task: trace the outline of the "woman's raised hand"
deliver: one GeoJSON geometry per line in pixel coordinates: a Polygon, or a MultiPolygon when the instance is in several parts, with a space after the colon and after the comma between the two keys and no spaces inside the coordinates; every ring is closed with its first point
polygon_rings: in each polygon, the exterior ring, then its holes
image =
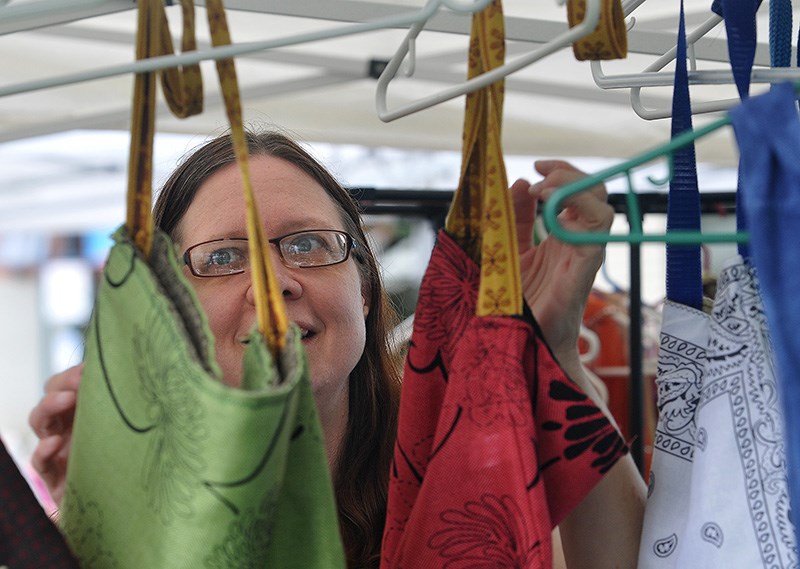
{"type": "MultiPolygon", "coordinates": [[[[514,203],[519,244],[523,291],[526,300],[542,330],[546,340],[560,361],[578,358],[577,341],[584,308],[596,274],[604,259],[604,245],[569,245],[549,235],[536,245],[532,243],[533,228],[537,210],[537,200],[545,201],[560,187],[586,176],[567,162],[556,160],[543,160],[535,162],[535,169],[545,177],[533,185],[524,180],[517,180],[511,188],[514,203]]],[[[613,208],[608,205],[605,186],[599,185],[565,199],[563,210],[559,214],[560,223],[568,230],[586,232],[609,232],[613,219],[613,208]]]]}
{"type": "Polygon", "coordinates": [[[75,413],[78,387],[82,378],[83,364],[79,364],[51,377],[46,386],[45,394],[29,415],[29,424],[40,440],[31,458],[32,465],[46,483],[54,501],[59,505],[64,493],[68,455],[70,451],[73,424],[75,413]]]}
{"type": "MultiPolygon", "coordinates": [[[[535,167],[545,178],[534,185],[519,179],[512,187],[519,239],[523,292],[528,303],[559,363],[571,378],[578,383],[603,411],[613,420],[595,385],[603,383],[592,377],[580,361],[577,342],[583,311],[597,271],[603,262],[604,245],[569,245],[549,235],[536,245],[531,244],[537,200],[547,201],[557,188],[581,178],[586,175],[564,161],[547,160],[536,162],[535,167]]],[[[631,457],[627,455],[622,457],[609,471],[605,477],[559,526],[565,555],[571,568],[636,567],[646,493],[646,487],[631,457]],[[600,518],[607,522],[598,524],[600,518]]],[[[567,198],[559,215],[559,222],[568,230],[586,232],[609,232],[615,212],[607,203],[605,186],[599,185],[567,198]]]]}

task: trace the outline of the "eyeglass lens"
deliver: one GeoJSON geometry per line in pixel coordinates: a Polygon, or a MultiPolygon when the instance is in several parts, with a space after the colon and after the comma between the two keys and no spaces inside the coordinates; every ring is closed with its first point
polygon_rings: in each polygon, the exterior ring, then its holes
{"type": "Polygon", "coordinates": [[[307,232],[290,235],[280,239],[279,245],[283,259],[293,265],[300,267],[324,266],[341,262],[347,257],[347,240],[345,234],[332,231],[319,232],[307,232]]]}
{"type": "MultiPolygon", "coordinates": [[[[346,233],[333,230],[321,230],[294,233],[269,241],[278,246],[282,261],[289,266],[302,267],[317,267],[340,263],[347,259],[351,241],[346,233]]],[[[185,255],[193,273],[199,276],[223,276],[245,271],[249,264],[249,252],[247,239],[223,239],[195,245],[188,250],[185,255]]]]}

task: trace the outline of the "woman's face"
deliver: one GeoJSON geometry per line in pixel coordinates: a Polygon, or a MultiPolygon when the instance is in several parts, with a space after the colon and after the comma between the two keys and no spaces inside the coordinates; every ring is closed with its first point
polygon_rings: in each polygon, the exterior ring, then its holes
{"type": "MultiPolygon", "coordinates": [[[[359,274],[352,256],[343,263],[324,267],[306,268],[289,268],[282,264],[275,245],[270,245],[276,277],[287,307],[288,317],[307,334],[303,340],[309,363],[311,383],[318,402],[340,399],[346,393],[349,375],[360,358],[365,344],[365,321],[368,305],[363,295],[359,274]]],[[[268,239],[306,229],[345,229],[339,210],[323,188],[298,168],[286,161],[269,156],[251,156],[250,169],[256,202],[268,239]]],[[[185,272],[195,288],[216,339],[216,356],[226,384],[236,386],[240,384],[245,339],[257,322],[249,272],[219,277],[197,277],[185,272]]],[[[246,237],[244,197],[237,164],[230,164],[217,172],[202,184],[179,226],[180,250],[199,243],[223,237],[246,237]]]]}

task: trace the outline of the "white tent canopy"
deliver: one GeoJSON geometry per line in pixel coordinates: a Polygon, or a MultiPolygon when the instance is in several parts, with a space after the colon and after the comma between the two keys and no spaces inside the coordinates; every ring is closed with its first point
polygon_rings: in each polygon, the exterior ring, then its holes
{"type": "MultiPolygon", "coordinates": [[[[370,23],[420,11],[424,0],[227,0],[228,18],[236,45],[265,41],[273,48],[243,53],[236,58],[247,124],[279,125],[306,141],[421,150],[460,150],[463,96],[386,124],[378,118],[375,106],[376,81],[369,69],[390,59],[406,35],[407,27],[360,31],[370,23]],[[297,41],[314,35],[338,35],[331,40],[297,41]]],[[[4,169],[0,190],[3,215],[24,226],[26,213],[13,208],[28,177],[14,168],[19,147],[4,144],[77,129],[126,131],[129,127],[132,75],[110,73],[133,62],[136,17],[135,2],[125,0],[0,0],[0,156],[4,169]],[[76,77],[106,77],[76,82],[76,77]]],[[[642,120],[631,108],[629,89],[600,89],[593,79],[589,62],[577,62],[570,48],[566,47],[507,77],[503,148],[508,155],[611,158],[621,160],[669,140],[669,120],[642,120]]],[[[389,86],[390,109],[464,81],[470,16],[443,8],[428,21],[417,41],[413,77],[397,77],[389,86]]],[[[629,58],[603,64],[603,72],[610,75],[639,73],[675,44],[679,2],[627,0],[629,58]]],[[[565,8],[553,0],[504,0],[510,60],[537,49],[567,29],[565,8]]],[[[71,148],[68,157],[49,150],[33,178],[41,178],[49,169],[57,172],[53,187],[75,181],[83,190],[72,195],[77,209],[103,207],[108,180],[85,175],[107,150],[86,145],[83,161],[75,161],[82,148],[71,148]]],[[[187,134],[196,142],[227,127],[212,61],[203,62],[207,104],[204,114],[182,121],[171,116],[163,103],[157,124],[158,132],[187,134]]],[[[701,66],[729,72],[724,26],[716,26],[693,47],[701,66]]],[[[698,159],[708,165],[734,166],[737,154],[728,128],[698,142],[698,159]]],[[[693,86],[693,104],[737,96],[732,84],[693,86]]],[[[710,0],[686,0],[688,29],[692,30],[711,17],[710,0]]],[[[671,87],[644,88],[643,97],[648,106],[670,108],[671,87]]],[[[757,65],[768,65],[766,16],[761,16],[757,65]]],[[[197,25],[201,50],[210,48],[202,3],[198,1],[197,25]]],[[[36,207],[37,214],[65,218],[67,212],[43,198],[36,207]]],[[[179,46],[180,7],[168,7],[171,26],[179,46]]],[[[716,117],[696,116],[695,125],[716,117]]]]}
{"type": "MultiPolygon", "coordinates": [[[[361,33],[347,33],[367,23],[421,10],[423,1],[311,0],[274,1],[232,0],[226,2],[234,42],[290,43],[311,33],[348,35],[322,41],[308,41],[244,54],[237,59],[248,121],[273,122],[294,130],[306,139],[383,146],[458,149],[464,98],[457,99],[385,125],[377,118],[375,110],[375,80],[369,77],[370,61],[388,61],[404,37],[407,29],[385,29],[361,33]]],[[[576,61],[571,50],[565,47],[508,77],[505,119],[506,148],[509,153],[629,156],[647,145],[661,143],[668,130],[667,121],[647,122],[632,113],[627,90],[601,90],[593,82],[589,63],[576,61]]],[[[135,4],[129,0],[12,0],[0,10],[0,95],[25,84],[127,64],[132,61],[136,19],[135,4]]],[[[126,74],[59,87],[35,90],[0,98],[0,141],[79,128],[128,129],[131,76],[126,74]]],[[[469,16],[443,8],[429,21],[417,40],[414,78],[396,80],[390,87],[390,108],[464,80],[469,16]]],[[[626,61],[605,65],[608,73],[638,73],[675,43],[679,2],[627,2],[636,6],[628,38],[630,54],[626,61]]],[[[551,0],[505,0],[509,58],[532,51],[566,29],[566,8],[551,0]]],[[[224,124],[212,64],[204,63],[209,104],[206,114],[182,122],[163,114],[158,126],[164,132],[211,133],[224,124]]],[[[697,53],[715,68],[724,68],[727,55],[722,25],[697,44],[697,53]]],[[[689,29],[710,17],[710,0],[686,0],[689,29]]],[[[695,100],[736,96],[730,85],[694,91],[695,100]]],[[[670,89],[651,89],[645,98],[660,105],[669,104],[670,89]]],[[[197,10],[201,48],[208,45],[203,9],[197,10]]],[[[168,8],[176,37],[180,28],[180,7],[168,8]]],[[[720,149],[710,153],[709,160],[730,160],[730,153],[720,149]]],[[[758,61],[766,65],[767,46],[761,45],[758,61]]]]}

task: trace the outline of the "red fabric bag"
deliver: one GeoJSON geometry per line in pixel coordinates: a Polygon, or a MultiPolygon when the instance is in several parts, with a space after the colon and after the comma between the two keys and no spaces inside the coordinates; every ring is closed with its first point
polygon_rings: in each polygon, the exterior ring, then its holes
{"type": "MultiPolygon", "coordinates": [[[[500,143],[503,90],[501,81],[468,95],[465,117],[463,163],[459,188],[423,279],[404,375],[398,432],[390,478],[389,497],[381,560],[381,569],[536,569],[552,566],[551,531],[628,449],[606,417],[559,368],[529,311],[523,308],[517,236],[500,143]]],[[[499,0],[474,17],[470,50],[470,77],[502,64],[504,58],[503,17],[499,0]]]]}

